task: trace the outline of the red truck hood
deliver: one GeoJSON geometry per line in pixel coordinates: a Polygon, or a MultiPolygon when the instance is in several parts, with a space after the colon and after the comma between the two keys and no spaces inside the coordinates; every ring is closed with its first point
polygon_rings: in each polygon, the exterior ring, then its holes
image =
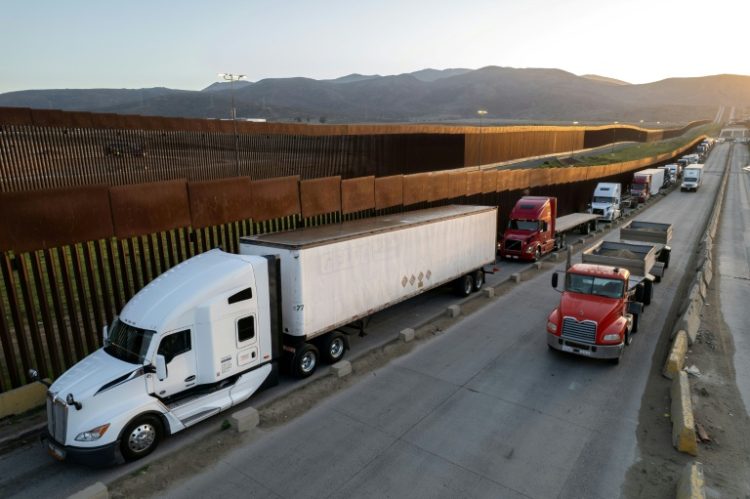
{"type": "Polygon", "coordinates": [[[588,320],[592,320],[598,323],[597,331],[600,332],[620,315],[622,305],[621,300],[592,295],[566,292],[562,295],[559,309],[562,317],[572,317],[579,321],[588,320]]]}

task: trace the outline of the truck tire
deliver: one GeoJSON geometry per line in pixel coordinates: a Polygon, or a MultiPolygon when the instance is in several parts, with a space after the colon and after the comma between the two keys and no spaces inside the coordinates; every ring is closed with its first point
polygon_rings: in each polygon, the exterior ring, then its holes
{"type": "Polygon", "coordinates": [[[470,295],[474,286],[474,280],[472,275],[468,274],[459,278],[454,281],[454,291],[458,296],[465,297],[470,295]]]}
{"type": "Polygon", "coordinates": [[[346,339],[344,335],[338,331],[334,331],[324,336],[320,343],[320,351],[323,362],[330,364],[334,364],[342,359],[348,347],[346,339]]]}
{"type": "Polygon", "coordinates": [[[298,349],[294,356],[293,360],[292,371],[295,377],[302,379],[311,376],[315,371],[317,367],[320,355],[318,349],[312,344],[307,343],[298,349]]]}
{"type": "Polygon", "coordinates": [[[631,333],[636,333],[638,332],[639,314],[632,314],[632,324],[631,333]]]}
{"type": "Polygon", "coordinates": [[[164,431],[162,423],[158,416],[151,414],[138,416],[127,425],[120,438],[120,450],[122,455],[126,461],[133,461],[145,457],[154,451],[163,437],[164,431]]]}
{"type": "Polygon", "coordinates": [[[585,222],[587,223],[582,224],[579,229],[580,234],[584,235],[588,235],[590,232],[590,226],[589,222],[585,222]]]}
{"type": "Polygon", "coordinates": [[[473,291],[477,292],[482,288],[485,282],[485,277],[484,273],[481,269],[474,272],[473,277],[473,291]]]}

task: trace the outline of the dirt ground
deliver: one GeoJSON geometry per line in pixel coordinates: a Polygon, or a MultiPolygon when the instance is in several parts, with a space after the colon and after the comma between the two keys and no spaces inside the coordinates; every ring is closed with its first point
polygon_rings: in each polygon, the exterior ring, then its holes
{"type": "Polygon", "coordinates": [[[711,441],[700,442],[697,458],[676,451],[671,444],[670,396],[669,392],[671,381],[660,375],[669,347],[669,334],[664,334],[657,348],[649,381],[643,400],[637,433],[639,446],[640,460],[629,470],[623,495],[629,498],[655,498],[674,497],[677,481],[684,466],[693,460],[703,463],[707,497],[750,498],[750,418],[746,412],[736,385],[733,363],[734,347],[731,334],[721,316],[718,288],[721,276],[716,272],[710,285],[697,340],[688,350],[685,366],[696,366],[700,373],[697,377],[690,375],[691,393],[696,424],[704,428],[711,441]]]}

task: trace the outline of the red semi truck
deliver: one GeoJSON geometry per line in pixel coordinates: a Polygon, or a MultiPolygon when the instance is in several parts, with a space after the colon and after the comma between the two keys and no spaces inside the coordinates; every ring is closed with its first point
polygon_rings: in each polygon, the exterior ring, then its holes
{"type": "Polygon", "coordinates": [[[565,247],[566,234],[573,230],[578,230],[583,234],[587,234],[596,227],[597,214],[577,213],[557,217],[557,198],[541,196],[524,196],[518,200],[510,214],[510,220],[498,248],[501,257],[520,260],[535,261],[551,251],[565,247]]]}
{"type": "MultiPolygon", "coordinates": [[[[671,248],[667,244],[671,238],[672,228],[670,224],[634,221],[620,229],[621,241],[602,241],[582,253],[582,263],[573,265],[565,272],[565,281],[559,305],[549,314],[547,321],[547,343],[549,348],[592,358],[609,359],[615,363],[619,362],[625,346],[631,344],[632,334],[638,330],[638,318],[643,308],[651,303],[654,282],[658,282],[668,266],[671,248]]],[[[558,272],[552,275],[552,286],[557,290],[558,272]]]]}

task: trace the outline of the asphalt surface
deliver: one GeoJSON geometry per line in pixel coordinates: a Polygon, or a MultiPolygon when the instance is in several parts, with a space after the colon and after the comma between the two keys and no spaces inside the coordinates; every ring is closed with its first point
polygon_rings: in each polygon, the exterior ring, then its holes
{"type": "Polygon", "coordinates": [[[750,164],[747,146],[736,145],[722,213],[722,217],[718,237],[718,271],[721,276],[719,292],[723,319],[731,331],[735,347],[734,362],[737,384],[747,413],[750,414],[750,330],[748,326],[748,312],[747,308],[750,303],[750,172],[742,169],[750,164]]]}
{"type": "MultiPolygon", "coordinates": [[[[636,430],[640,405],[652,360],[657,337],[668,326],[667,315],[686,270],[687,263],[702,232],[719,184],[721,171],[731,145],[717,146],[707,163],[704,184],[695,194],[675,191],[636,218],[673,223],[672,257],[668,273],[655,289],[654,300],[643,315],[639,331],[619,366],[548,351],[545,340],[545,319],[560,297],[549,285],[551,269],[518,286],[411,353],[372,373],[367,379],[333,396],[292,422],[272,430],[259,430],[256,441],[225,456],[214,467],[187,479],[168,493],[169,497],[222,496],[267,497],[619,497],[627,469],[638,459],[636,430]]],[[[617,230],[605,238],[617,239],[617,230]]]]}

